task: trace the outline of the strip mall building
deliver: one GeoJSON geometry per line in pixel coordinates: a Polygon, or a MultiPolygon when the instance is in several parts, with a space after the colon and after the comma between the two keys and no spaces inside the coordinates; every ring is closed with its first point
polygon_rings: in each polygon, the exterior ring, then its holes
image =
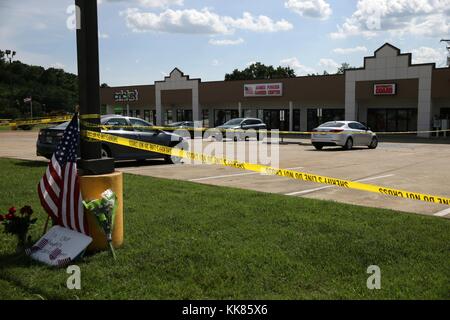
{"type": "MultiPolygon", "coordinates": [[[[202,121],[203,126],[210,127],[220,125],[233,118],[242,117],[253,117],[262,119],[270,129],[276,129],[294,131],[309,131],[320,123],[331,120],[356,120],[366,123],[376,132],[427,131],[437,128],[447,129],[450,116],[450,68],[436,68],[434,63],[420,64],[411,64],[412,57],[410,53],[401,53],[399,49],[389,44],[385,44],[376,51],[373,56],[364,58],[363,68],[347,70],[341,75],[308,76],[282,79],[243,81],[225,81],[203,82],[199,79],[191,79],[176,68],[162,81],[158,81],[153,85],[101,88],[101,101],[104,113],[127,114],[143,118],[158,125],[181,121],[202,121]]],[[[426,132],[420,136],[429,136],[426,132]]]]}

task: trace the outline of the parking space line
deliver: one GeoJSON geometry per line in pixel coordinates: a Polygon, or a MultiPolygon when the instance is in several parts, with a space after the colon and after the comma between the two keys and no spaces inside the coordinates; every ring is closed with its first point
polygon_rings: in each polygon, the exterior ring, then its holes
{"type": "MultiPolygon", "coordinates": [[[[336,186],[331,185],[330,186],[326,186],[312,189],[304,190],[303,191],[288,193],[284,195],[292,196],[309,193],[335,187],[336,186]]],[[[357,180],[354,182],[365,182],[380,179],[389,177],[394,176],[394,174],[391,174],[387,175],[379,176],[367,178],[357,180]]]]}
{"type": "Polygon", "coordinates": [[[442,217],[446,216],[450,214],[450,208],[443,210],[434,214],[434,216],[442,217]]]}
{"type": "MultiPolygon", "coordinates": [[[[248,173],[243,173],[226,175],[214,176],[199,178],[191,179],[188,181],[193,182],[208,180],[224,178],[239,176],[243,176],[261,174],[258,172],[246,172],[248,173]]],[[[287,170],[303,169],[302,168],[304,167],[296,167],[292,168],[287,168],[287,170]]]]}

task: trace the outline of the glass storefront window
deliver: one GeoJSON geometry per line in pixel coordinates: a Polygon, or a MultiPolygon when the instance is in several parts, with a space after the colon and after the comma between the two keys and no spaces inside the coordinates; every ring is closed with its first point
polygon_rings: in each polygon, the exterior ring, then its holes
{"type": "Polygon", "coordinates": [[[151,118],[150,117],[150,110],[144,110],[144,120],[149,121],[147,122],[152,122],[151,118]]]}
{"type": "Polygon", "coordinates": [[[372,109],[368,108],[367,119],[368,125],[373,131],[380,132],[390,132],[413,131],[417,131],[417,109],[411,108],[376,109],[372,109]]]}
{"type": "Polygon", "coordinates": [[[336,109],[324,108],[312,108],[307,110],[307,130],[310,131],[313,129],[326,122],[332,121],[345,120],[345,109],[341,108],[336,109]]]}
{"type": "Polygon", "coordinates": [[[214,124],[215,126],[219,126],[230,120],[235,118],[239,118],[239,112],[236,108],[236,110],[224,109],[220,110],[220,109],[214,111],[214,124]]]}
{"type": "Polygon", "coordinates": [[[209,128],[209,111],[208,109],[204,109],[203,111],[202,109],[202,126],[205,128],[209,128]]]}
{"type": "Polygon", "coordinates": [[[180,122],[183,121],[193,121],[193,114],[192,110],[177,109],[177,116],[176,121],[180,122]]]}
{"type": "Polygon", "coordinates": [[[171,124],[173,121],[173,114],[172,110],[167,110],[166,112],[166,116],[165,123],[167,124],[171,124]]]}
{"type": "Polygon", "coordinates": [[[300,131],[300,114],[301,114],[299,109],[295,109],[294,111],[293,120],[293,130],[296,131],[300,131]]]}
{"type": "Polygon", "coordinates": [[[440,118],[443,119],[450,119],[450,108],[441,108],[440,111],[440,118]]]}
{"type": "Polygon", "coordinates": [[[258,118],[258,110],[254,109],[244,109],[243,112],[243,117],[246,118],[258,118]]]}

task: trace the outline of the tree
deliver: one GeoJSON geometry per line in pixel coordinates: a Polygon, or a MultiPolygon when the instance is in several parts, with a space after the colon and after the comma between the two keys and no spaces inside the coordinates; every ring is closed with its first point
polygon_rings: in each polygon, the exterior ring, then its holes
{"type": "Polygon", "coordinates": [[[349,70],[354,69],[356,68],[349,65],[351,64],[345,62],[341,64],[341,67],[339,67],[336,74],[344,74],[345,70],[349,70]]]}
{"type": "Polygon", "coordinates": [[[67,111],[73,111],[75,106],[78,102],[78,81],[76,75],[64,72],[64,70],[52,68],[47,69],[37,66],[31,66],[15,60],[11,63],[6,63],[5,58],[5,53],[0,50],[0,118],[9,118],[26,117],[30,115],[30,109],[28,104],[23,102],[24,98],[32,96],[33,100],[33,115],[42,117],[44,110],[43,105],[45,105],[45,113],[67,111]]]}
{"type": "Polygon", "coordinates": [[[106,83],[102,83],[100,87],[103,88],[109,88],[109,85],[106,83]]]}
{"type": "Polygon", "coordinates": [[[296,77],[295,71],[289,67],[284,67],[278,66],[276,69],[272,66],[267,66],[257,61],[241,71],[236,69],[230,74],[225,74],[225,81],[240,80],[254,80],[275,79],[296,77]]]}

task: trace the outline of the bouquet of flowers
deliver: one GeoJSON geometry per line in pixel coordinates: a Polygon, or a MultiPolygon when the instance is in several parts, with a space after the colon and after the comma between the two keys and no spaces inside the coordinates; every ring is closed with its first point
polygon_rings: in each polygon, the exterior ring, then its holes
{"type": "MultiPolygon", "coordinates": [[[[0,215],[0,222],[4,227],[4,232],[7,234],[15,235],[18,240],[17,248],[16,249],[18,252],[24,250],[26,246],[28,232],[31,226],[35,224],[38,218],[32,218],[33,211],[31,206],[25,206],[19,210],[20,214],[16,215],[17,211],[15,207],[11,207],[6,215],[0,215]]],[[[27,241],[31,243],[30,236],[27,241]]]]}
{"type": "Polygon", "coordinates": [[[112,231],[114,227],[115,214],[117,207],[117,195],[111,190],[109,189],[103,192],[100,199],[92,200],[87,202],[83,200],[84,207],[95,216],[98,223],[102,230],[105,234],[111,253],[114,259],[116,259],[116,255],[112,243],[112,231]]]}

